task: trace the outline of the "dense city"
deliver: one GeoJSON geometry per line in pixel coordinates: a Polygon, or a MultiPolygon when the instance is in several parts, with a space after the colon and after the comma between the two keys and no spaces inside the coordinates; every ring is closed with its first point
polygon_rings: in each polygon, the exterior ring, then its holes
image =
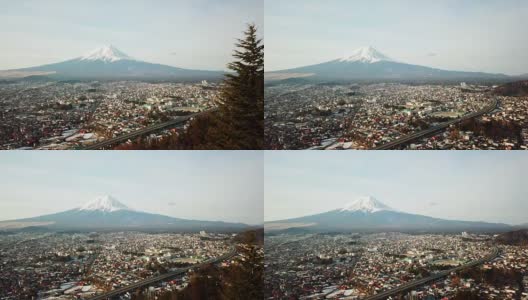
{"type": "Polygon", "coordinates": [[[401,233],[355,234],[278,234],[266,236],[265,281],[266,299],[362,299],[395,288],[404,284],[482,259],[484,262],[474,267],[450,274],[425,285],[418,285],[405,293],[394,295],[390,299],[451,299],[463,292],[474,293],[480,299],[528,299],[528,248],[519,246],[495,245],[492,235],[474,235],[465,233],[454,235],[441,235],[435,234],[409,235],[401,233]],[[491,255],[494,250],[499,254],[491,255]]]}
{"type": "MultiPolygon", "coordinates": [[[[101,141],[135,131],[176,118],[175,117],[208,110],[215,106],[219,85],[205,81],[198,83],[153,83],[129,81],[91,82],[66,81],[62,82],[51,82],[39,80],[25,80],[0,83],[0,149],[77,149],[101,141]]],[[[153,138],[160,138],[166,135],[172,135],[183,129],[184,125],[177,128],[170,128],[150,133],[153,138]]]]}
{"type": "MultiPolygon", "coordinates": [[[[202,232],[198,233],[154,233],[128,232],[104,233],[21,233],[0,235],[0,299],[84,299],[128,285],[153,276],[184,268],[225,255],[233,251],[232,235],[228,234],[202,232]]],[[[148,285],[149,293],[157,294],[181,290],[188,286],[189,273],[184,271],[180,276],[148,285]]],[[[131,293],[122,294],[121,299],[131,299],[131,293]]],[[[223,266],[229,265],[231,260],[227,259],[219,263],[223,266]]]]}
{"type": "Polygon", "coordinates": [[[402,145],[397,149],[528,149],[528,97],[507,97],[493,94],[491,86],[470,85],[463,82],[458,85],[413,85],[390,83],[341,85],[337,84],[295,84],[277,83],[267,86],[265,90],[265,130],[266,148],[273,149],[372,149],[411,134],[418,133],[448,121],[456,120],[464,116],[484,109],[497,99],[498,105],[491,113],[451,125],[446,129],[402,145]]]}

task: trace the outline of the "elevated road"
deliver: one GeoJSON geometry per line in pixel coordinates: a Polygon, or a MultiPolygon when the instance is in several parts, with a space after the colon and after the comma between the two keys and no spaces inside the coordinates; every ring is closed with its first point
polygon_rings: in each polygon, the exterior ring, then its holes
{"type": "Polygon", "coordinates": [[[108,148],[108,147],[122,143],[130,139],[133,139],[137,137],[142,136],[164,129],[183,124],[190,119],[206,113],[212,112],[217,110],[217,107],[209,110],[184,116],[176,117],[175,119],[162,123],[149,126],[139,130],[128,133],[112,138],[99,142],[80,148],[80,150],[96,150],[108,148]]]}
{"type": "Polygon", "coordinates": [[[445,129],[452,125],[459,123],[463,121],[478,117],[491,112],[496,109],[498,104],[498,100],[494,99],[491,103],[479,111],[475,112],[465,115],[460,118],[445,122],[437,125],[428,129],[399,138],[395,140],[379,146],[372,149],[375,150],[389,150],[397,147],[411,142],[429,135],[436,133],[445,129]]]}
{"type": "Polygon", "coordinates": [[[455,268],[437,273],[428,277],[416,280],[402,285],[397,287],[369,297],[363,298],[363,300],[383,300],[390,296],[394,296],[401,293],[409,291],[419,286],[432,282],[436,281],[444,277],[446,277],[453,272],[457,272],[466,269],[471,268],[484,263],[491,260],[495,259],[500,253],[496,247],[490,254],[483,258],[455,268]]]}
{"type": "Polygon", "coordinates": [[[163,274],[153,277],[142,280],[120,288],[111,291],[103,294],[98,295],[88,299],[89,300],[103,300],[110,299],[119,295],[124,294],[130,291],[145,287],[158,282],[169,280],[177,276],[185,273],[190,270],[198,269],[209,264],[213,264],[229,259],[233,257],[238,253],[233,249],[232,251],[219,257],[211,259],[187,268],[182,268],[163,274]]]}

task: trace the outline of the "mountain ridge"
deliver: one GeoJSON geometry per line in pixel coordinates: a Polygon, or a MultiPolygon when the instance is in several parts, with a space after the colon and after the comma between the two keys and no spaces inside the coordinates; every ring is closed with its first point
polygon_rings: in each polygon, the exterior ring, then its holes
{"type": "Polygon", "coordinates": [[[496,79],[505,80],[511,77],[498,73],[472,72],[447,70],[401,62],[392,59],[382,53],[371,47],[364,47],[354,51],[350,57],[336,59],[320,63],[288,69],[267,72],[267,81],[281,80],[293,78],[300,78],[309,79],[313,81],[405,81],[461,81],[484,80],[496,79]],[[292,74],[285,79],[285,74],[292,74]]]}
{"type": "Polygon", "coordinates": [[[28,218],[4,221],[0,221],[0,230],[13,228],[20,229],[26,227],[43,227],[53,230],[85,230],[89,231],[106,230],[143,230],[162,231],[166,230],[187,231],[198,231],[202,230],[213,231],[236,231],[251,228],[247,224],[231,222],[194,220],[179,218],[153,213],[144,212],[131,209],[114,198],[110,196],[102,196],[90,201],[79,207],[55,213],[28,218]],[[13,227],[13,223],[18,223],[22,226],[13,227]]]}
{"type": "MultiPolygon", "coordinates": [[[[369,211],[364,209],[351,209],[338,208],[326,212],[294,218],[269,222],[265,222],[265,228],[269,231],[279,231],[292,228],[302,228],[303,230],[320,231],[355,231],[374,232],[391,231],[414,232],[448,232],[471,231],[475,232],[490,231],[506,231],[512,228],[510,225],[499,223],[494,223],[474,221],[449,220],[416,214],[403,212],[391,209],[373,209],[369,211]]],[[[386,205],[376,200],[378,207],[386,208],[386,205]]],[[[358,202],[365,201],[360,198],[358,202]]],[[[358,206],[356,203],[352,206],[358,206]]]]}
{"type": "Polygon", "coordinates": [[[129,56],[125,53],[110,45],[98,48],[82,56],[60,62],[25,68],[2,71],[2,73],[9,74],[15,74],[20,73],[19,78],[34,75],[39,72],[55,80],[190,80],[194,81],[209,80],[221,80],[225,74],[225,71],[202,70],[187,69],[160,64],[147,62],[136,59],[129,56]]]}

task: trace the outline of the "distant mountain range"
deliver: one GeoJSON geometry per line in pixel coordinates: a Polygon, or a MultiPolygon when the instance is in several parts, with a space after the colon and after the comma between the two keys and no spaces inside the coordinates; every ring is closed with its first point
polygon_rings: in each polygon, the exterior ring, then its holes
{"type": "Polygon", "coordinates": [[[510,230],[512,227],[506,224],[494,223],[448,220],[398,211],[391,208],[372,197],[363,197],[356,200],[342,208],[318,214],[296,218],[265,223],[265,230],[268,232],[278,231],[293,232],[325,232],[335,231],[342,232],[383,232],[390,231],[413,232],[458,232],[462,231],[479,232],[500,232],[510,230]]]}
{"type": "Polygon", "coordinates": [[[392,59],[373,48],[369,46],[355,50],[350,56],[318,64],[284,70],[269,72],[265,73],[267,82],[296,78],[301,80],[320,81],[427,81],[472,81],[495,80],[507,80],[511,77],[503,74],[494,74],[478,72],[449,71],[401,62],[392,59]]]}
{"type": "Polygon", "coordinates": [[[213,231],[237,231],[248,229],[248,225],[240,223],[231,223],[216,221],[205,221],[181,219],[163,215],[143,212],[131,209],[122,203],[110,196],[103,196],[95,199],[80,207],[62,212],[30,218],[7,221],[0,222],[0,230],[22,230],[25,228],[36,229],[40,230],[46,228],[52,230],[78,230],[82,231],[115,230],[123,230],[162,231],[166,230],[175,231],[198,231],[202,230],[213,231]]]}
{"type": "Polygon", "coordinates": [[[180,80],[184,81],[197,80],[218,80],[223,78],[224,72],[220,71],[211,71],[184,69],[160,64],[150,63],[134,59],[123,52],[112,46],[104,46],[93,51],[83,56],[62,62],[27,68],[13,70],[9,70],[0,72],[0,77],[8,78],[12,78],[32,76],[45,76],[51,79],[66,80],[180,80]]]}

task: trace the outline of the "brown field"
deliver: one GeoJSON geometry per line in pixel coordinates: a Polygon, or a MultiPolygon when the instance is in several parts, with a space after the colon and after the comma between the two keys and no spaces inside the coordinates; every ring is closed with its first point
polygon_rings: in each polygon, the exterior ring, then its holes
{"type": "Polygon", "coordinates": [[[38,76],[54,74],[55,72],[32,71],[12,71],[6,70],[8,71],[0,71],[0,79],[10,79],[21,78],[31,76],[38,76]]]}
{"type": "Polygon", "coordinates": [[[278,223],[271,223],[265,224],[265,231],[282,230],[292,228],[299,228],[312,226],[317,224],[315,223],[280,223],[276,222],[278,223]]]}
{"type": "Polygon", "coordinates": [[[0,230],[17,229],[33,226],[45,226],[54,224],[54,222],[24,222],[10,221],[6,221],[4,222],[0,222],[0,230]]]}

